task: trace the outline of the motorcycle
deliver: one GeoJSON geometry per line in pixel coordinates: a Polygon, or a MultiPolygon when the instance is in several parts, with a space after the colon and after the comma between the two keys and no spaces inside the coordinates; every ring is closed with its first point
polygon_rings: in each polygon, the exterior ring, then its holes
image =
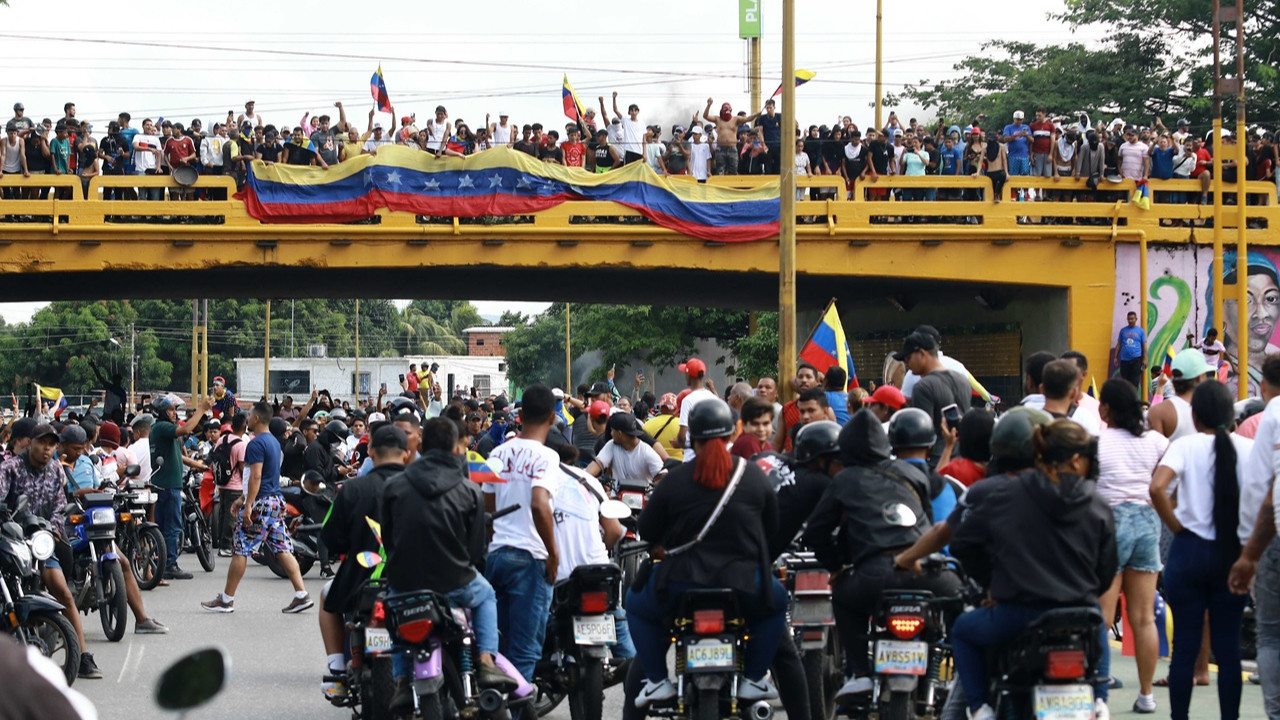
{"type": "Polygon", "coordinates": [[[584,565],[575,569],[569,579],[555,586],[542,658],[536,666],[534,681],[539,692],[535,707],[539,717],[548,713],[567,696],[572,720],[599,720],[603,715],[603,688],[625,676],[625,667],[611,667],[609,647],[617,642],[614,612],[620,605],[622,572],[615,564],[584,565]]]}
{"type": "Polygon", "coordinates": [[[1039,720],[1069,720],[1093,716],[1094,708],[1093,686],[1098,679],[1098,663],[1102,651],[1100,633],[1103,619],[1096,605],[1050,610],[1035,620],[1008,646],[988,653],[988,667],[992,668],[991,691],[996,716],[1003,718],[1035,718],[1039,720]]]}
{"type": "Polygon", "coordinates": [[[831,599],[830,574],[816,559],[812,553],[797,551],[783,554],[779,561],[783,582],[789,595],[788,621],[794,643],[800,653],[808,687],[811,717],[815,720],[829,720],[835,716],[836,706],[835,696],[844,681],[842,664],[843,650],[836,631],[831,599]]]}
{"type": "MultiPolygon", "coordinates": [[[[340,707],[351,707],[353,718],[364,720],[391,720],[389,701],[395,690],[391,661],[392,639],[386,623],[386,611],[381,599],[387,588],[385,581],[370,579],[362,589],[356,610],[346,621],[348,660],[346,673],[342,676],[325,676],[325,682],[341,681],[347,685],[347,697],[331,702],[340,707]]],[[[369,561],[366,557],[360,557],[364,565],[369,561]]]]}
{"type": "Polygon", "coordinates": [[[214,572],[217,554],[214,545],[209,520],[201,508],[199,494],[203,475],[198,473],[190,473],[187,477],[182,489],[182,512],[183,520],[180,532],[178,546],[181,550],[196,554],[202,568],[207,572],[214,572]]]}
{"type": "MultiPolygon", "coordinates": [[[[321,557],[320,532],[327,509],[332,503],[332,493],[322,482],[318,492],[310,493],[299,483],[281,487],[281,492],[286,504],[285,515],[286,529],[292,540],[300,574],[305,576],[321,557]]],[[[287,573],[273,553],[260,551],[253,554],[254,560],[266,566],[280,578],[288,578],[287,573]]]]}
{"type": "MultiPolygon", "coordinates": [[[[951,665],[946,633],[949,622],[964,606],[964,598],[940,598],[927,591],[913,590],[887,590],[882,592],[878,608],[873,618],[873,690],[870,696],[874,708],[853,708],[854,712],[873,710],[881,720],[910,720],[919,716],[939,716],[950,688],[950,680],[942,678],[942,669],[951,665]]],[[[921,562],[924,573],[936,573],[946,570],[959,571],[959,565],[954,559],[941,555],[933,555],[921,562]]]]}
{"type": "Polygon", "coordinates": [[[613,557],[620,565],[623,575],[623,587],[630,587],[643,561],[647,556],[648,545],[640,539],[638,531],[638,517],[646,504],[652,489],[652,484],[627,480],[618,482],[615,487],[616,499],[630,510],[630,516],[619,519],[624,528],[624,533],[613,549],[613,557]]]}
{"type": "Polygon", "coordinates": [[[123,637],[127,624],[128,609],[123,571],[114,544],[117,521],[114,492],[94,492],[79,497],[79,509],[68,517],[73,555],[72,567],[64,570],[69,587],[80,611],[86,614],[97,610],[108,641],[117,642],[123,637]]]}
{"type": "Polygon", "coordinates": [[[748,632],[747,623],[739,607],[736,593],[727,589],[701,589],[686,592],[680,597],[670,634],[675,639],[676,697],[670,701],[651,704],[646,711],[649,716],[680,718],[687,720],[719,720],[723,718],[748,718],[752,720],[771,720],[774,708],[766,701],[757,701],[742,709],[737,698],[748,632]]]}
{"type": "Polygon", "coordinates": [[[117,531],[116,544],[122,554],[129,560],[134,577],[142,591],[154,589],[161,581],[167,558],[167,548],[158,525],[148,520],[148,509],[157,501],[157,495],[146,483],[135,480],[141,470],[139,466],[131,465],[126,468],[126,488],[115,495],[115,506],[117,517],[117,531]]]}
{"type": "Polygon", "coordinates": [[[40,583],[41,563],[53,555],[56,542],[48,522],[25,511],[28,504],[26,496],[20,496],[13,511],[0,507],[0,590],[3,594],[3,611],[0,615],[0,630],[23,644],[37,649],[62,669],[68,686],[78,677],[81,651],[75,629],[62,613],[64,607],[45,592],[40,583]]]}

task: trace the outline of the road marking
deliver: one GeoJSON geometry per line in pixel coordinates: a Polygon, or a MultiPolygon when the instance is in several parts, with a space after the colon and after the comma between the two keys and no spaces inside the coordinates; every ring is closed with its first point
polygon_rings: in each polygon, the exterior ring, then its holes
{"type": "Polygon", "coordinates": [[[138,668],[145,653],[145,645],[136,646],[138,650],[136,657],[133,652],[135,645],[131,642],[116,683],[122,683],[126,674],[135,675],[138,668]]]}

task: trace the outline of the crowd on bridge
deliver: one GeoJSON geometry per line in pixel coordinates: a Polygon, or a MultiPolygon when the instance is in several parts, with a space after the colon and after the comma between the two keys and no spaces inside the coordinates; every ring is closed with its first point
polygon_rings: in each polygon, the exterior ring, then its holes
{"type": "MultiPolygon", "coordinates": [[[[886,360],[881,378],[849,377],[837,364],[822,369],[801,361],[793,377],[715,387],[699,357],[678,366],[685,389],[655,396],[639,374],[630,393],[613,376],[566,391],[533,384],[518,395],[443,397],[438,366],[408,368],[398,395],[342,400],[318,390],[301,406],[290,397],[243,401],[218,377],[200,406],[185,411],[174,394],[145,399],[132,407],[117,376],[83,417],[36,405],[1,428],[0,497],[28,496],[34,509],[59,524],[65,499],[125,481],[131,464],[160,495],[154,511],[168,551],[161,585],[192,579],[179,564],[182,487],[199,487],[199,505],[212,516],[214,546],[232,561],[224,589],[202,605],[209,612],[232,614],[248,557],[256,552],[274,554],[296,590],[282,612],[301,613],[315,605],[303,582],[285,517],[282,486],[301,483],[303,505],[326,485],[340,488],[323,520],[322,575],[338,575],[322,597],[321,632],[327,655],[323,694],[336,703],[347,697],[342,617],[373,570],[355,558],[385,549],[392,587],[429,587],[474,610],[482,685],[506,688],[517,674],[531,679],[542,652],[552,586],[583,565],[610,561],[604,537],[619,537],[598,508],[606,494],[635,481],[652,489],[637,528],[654,545],[675,547],[704,526],[687,562],[667,560],[660,581],[639,579],[618,614],[615,658],[635,661],[626,692],[637,707],[668,701],[678,692],[667,676],[664,619],[676,592],[724,585],[743,595],[751,639],[737,696],[748,703],[780,696],[790,716],[803,717],[804,679],[784,670],[793,643],[780,641],[787,601],[766,568],[792,540],[812,549],[833,574],[833,601],[848,677],[838,699],[850,703],[872,690],[867,620],[878,592],[899,587],[956,592],[956,577],[920,572],[920,560],[947,546],[995,601],[955,618],[950,637],[959,679],[941,716],[993,719],[984,649],[1005,643],[1047,608],[1097,604],[1110,620],[1122,591],[1140,676],[1134,712],[1155,713],[1154,685],[1167,683],[1174,720],[1186,720],[1193,686],[1208,683],[1211,646],[1223,718],[1235,717],[1242,697],[1242,615],[1253,596],[1259,679],[1270,718],[1280,716],[1280,553],[1271,498],[1280,431],[1280,354],[1262,363],[1261,397],[1236,406],[1220,376],[1227,359],[1215,334],[1175,355],[1146,405],[1138,389],[1148,341],[1132,316],[1115,343],[1116,376],[1090,391],[1090,360],[1078,352],[1034,352],[1025,361],[1025,395],[1015,409],[999,408],[961,361],[944,353],[938,329],[918,325],[886,360]],[[1175,615],[1169,678],[1156,680],[1158,592],[1175,615]],[[493,507],[518,506],[514,515],[495,519],[483,574],[476,571],[485,552],[482,492],[493,507]],[[912,520],[859,511],[870,499],[906,506],[912,520]],[[721,501],[733,522],[705,518],[732,473],[731,484],[721,501]],[[568,502],[594,507],[576,527],[568,502]],[[381,517],[382,535],[372,535],[364,517],[381,517]],[[511,665],[493,664],[500,649],[511,665]]],[[[44,581],[86,641],[63,570],[71,560],[56,554],[44,567],[44,581]]],[[[1094,720],[1106,720],[1110,653],[1104,637],[1097,663],[1094,720]]],[[[130,580],[129,600],[138,633],[165,633],[130,580]]],[[[401,681],[392,708],[412,709],[411,684],[401,681]]],[[[102,677],[90,653],[83,653],[79,677],[102,677]]]]}
{"type": "MultiPolygon", "coordinates": [[[[0,147],[0,174],[79,176],[85,188],[94,176],[164,175],[187,166],[204,175],[231,175],[242,188],[251,161],[329,168],[393,143],[441,156],[465,156],[505,146],[543,161],[598,173],[641,161],[663,176],[763,175],[776,174],[784,163],[792,164],[799,176],[837,176],[851,198],[857,179],[874,182],[879,176],[985,176],[991,179],[997,203],[1008,177],[1082,178],[1093,191],[1105,193],[1108,180],[1196,179],[1202,192],[1174,192],[1156,201],[1204,203],[1210,186],[1213,152],[1222,154],[1222,179],[1276,182],[1280,159],[1273,133],[1255,127],[1245,139],[1224,130],[1220,138],[1181,119],[1169,127],[1157,116],[1149,122],[1130,122],[1121,118],[1091,123],[1088,115],[1036,108],[1030,117],[1019,109],[1007,122],[981,114],[962,124],[905,122],[892,111],[883,127],[860,126],[848,115],[829,125],[799,123],[788,140],[774,99],[750,114],[709,98],[705,108],[692,110],[688,121],[667,127],[644,122],[639,106],[631,102],[624,112],[615,91],[611,103],[599,96],[599,113],[592,107],[561,127],[550,121],[517,124],[505,110],[471,124],[440,105],[423,121],[414,113],[398,115],[393,107],[385,125],[371,109],[365,122],[349,117],[340,101],[328,114],[305,114],[294,124],[259,113],[253,100],[208,124],[196,117],[186,124],[171,118],[135,118],[123,111],[103,129],[77,119],[76,103],[64,103],[62,118],[35,120],[18,101],[0,147]],[[1237,143],[1246,143],[1247,168],[1236,168],[1237,143]]],[[[913,187],[894,192],[903,200],[979,199],[978,191],[913,187]]],[[[165,188],[111,188],[105,199],[161,199],[165,188]]],[[[3,188],[5,198],[48,196],[48,189],[3,188]]],[[[840,188],[811,188],[812,199],[835,197],[840,188]]],[[[885,198],[890,190],[870,188],[869,198],[885,198]]],[[[171,198],[191,196],[170,190],[171,198]]]]}

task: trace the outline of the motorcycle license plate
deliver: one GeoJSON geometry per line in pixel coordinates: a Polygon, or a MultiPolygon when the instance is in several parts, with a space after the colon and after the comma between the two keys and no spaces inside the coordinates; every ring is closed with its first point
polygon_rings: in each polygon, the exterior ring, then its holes
{"type": "Polygon", "coordinates": [[[390,652],[392,648],[392,640],[389,630],[382,628],[365,628],[365,652],[369,655],[377,655],[390,652]]]}
{"type": "Polygon", "coordinates": [[[612,645],[616,643],[615,618],[611,615],[602,615],[600,616],[575,616],[573,619],[575,643],[579,645],[612,645]]]}
{"type": "Polygon", "coordinates": [[[728,643],[713,639],[692,641],[685,646],[686,668],[701,670],[730,669],[736,668],[733,643],[728,643]]]}
{"type": "Polygon", "coordinates": [[[134,501],[138,504],[152,504],[156,502],[157,498],[157,494],[150,491],[139,491],[134,496],[134,501]]]}
{"type": "Polygon", "coordinates": [[[1034,695],[1036,720],[1091,720],[1094,716],[1094,699],[1092,689],[1087,685],[1036,685],[1034,695]]]}
{"type": "Polygon", "coordinates": [[[923,676],[927,672],[928,660],[928,644],[924,642],[877,640],[875,652],[875,672],[878,674],[923,676]]]}

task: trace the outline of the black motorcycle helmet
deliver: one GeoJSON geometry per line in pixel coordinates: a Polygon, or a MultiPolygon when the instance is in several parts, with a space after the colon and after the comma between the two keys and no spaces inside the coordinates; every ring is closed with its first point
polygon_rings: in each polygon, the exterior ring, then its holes
{"type": "Polygon", "coordinates": [[[799,429],[794,441],[793,461],[797,464],[804,464],[823,456],[830,455],[839,454],[838,439],[841,427],[835,422],[823,420],[806,424],[799,429]]]}
{"type": "Polygon", "coordinates": [[[323,484],[324,480],[323,474],[316,470],[306,470],[303,474],[301,481],[304,483],[323,484]]]}
{"type": "Polygon", "coordinates": [[[393,398],[388,402],[387,411],[387,419],[394,422],[399,415],[410,414],[418,418],[419,410],[417,405],[412,399],[400,396],[393,398]]]}
{"type": "Polygon", "coordinates": [[[937,439],[932,420],[928,414],[919,408],[905,408],[895,413],[890,419],[888,433],[890,445],[895,449],[900,448],[907,449],[933,447],[937,439]]]}
{"type": "Polygon", "coordinates": [[[349,435],[349,430],[345,423],[339,420],[330,420],[325,426],[325,431],[329,432],[333,437],[335,441],[343,441],[347,439],[349,435]]]}
{"type": "Polygon", "coordinates": [[[725,402],[717,398],[707,398],[696,405],[689,413],[689,435],[692,440],[698,440],[729,437],[734,432],[735,423],[731,409],[725,402]]]}

